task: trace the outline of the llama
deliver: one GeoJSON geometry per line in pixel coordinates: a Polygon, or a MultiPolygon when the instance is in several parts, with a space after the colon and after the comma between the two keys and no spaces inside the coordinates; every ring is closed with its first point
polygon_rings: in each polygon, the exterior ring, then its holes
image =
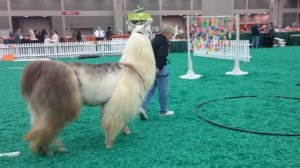
{"type": "Polygon", "coordinates": [[[31,150],[38,154],[42,154],[51,155],[52,153],[49,148],[49,144],[54,144],[58,152],[63,152],[68,151],[57,137],[60,131],[69,123],[77,118],[83,105],[94,106],[101,106],[101,121],[105,134],[105,148],[112,148],[118,133],[122,130],[127,136],[131,132],[126,124],[138,113],[141,104],[147,92],[153,84],[155,76],[155,61],[151,43],[148,37],[152,19],[149,19],[145,24],[137,26],[129,38],[119,62],[115,63],[94,64],[74,63],[67,63],[52,61],[34,61],[25,67],[21,80],[21,93],[27,102],[31,118],[31,128],[28,133],[24,136],[24,140],[31,141],[31,150]]]}

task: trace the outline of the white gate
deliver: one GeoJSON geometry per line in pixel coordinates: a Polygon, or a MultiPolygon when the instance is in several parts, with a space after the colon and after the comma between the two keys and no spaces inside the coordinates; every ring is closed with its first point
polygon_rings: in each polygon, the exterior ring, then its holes
{"type": "Polygon", "coordinates": [[[37,43],[15,44],[5,44],[0,46],[0,60],[5,60],[4,57],[8,55],[13,55],[14,60],[18,61],[25,60],[48,59],[63,58],[71,58],[78,57],[84,55],[121,55],[124,49],[125,45],[127,41],[126,39],[115,39],[111,41],[84,42],[80,42],[54,43],[37,43]]]}

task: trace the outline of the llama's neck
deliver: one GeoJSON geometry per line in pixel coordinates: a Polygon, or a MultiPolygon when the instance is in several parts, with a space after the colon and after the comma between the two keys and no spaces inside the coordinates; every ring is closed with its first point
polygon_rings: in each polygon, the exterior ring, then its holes
{"type": "Polygon", "coordinates": [[[146,56],[144,57],[146,58],[140,57],[135,57],[128,55],[123,55],[123,56],[120,61],[120,63],[128,64],[132,66],[136,69],[141,72],[143,72],[147,73],[147,71],[153,69],[155,70],[155,61],[154,56],[146,56]],[[148,58],[145,57],[150,57],[148,58]],[[126,57],[128,58],[125,58],[126,57]],[[126,59],[123,59],[124,58],[126,59]]]}
{"type": "MultiPolygon", "coordinates": [[[[153,80],[154,80],[156,68],[155,67],[155,61],[154,56],[147,56],[144,58],[139,58],[133,57],[128,55],[126,59],[122,59],[121,58],[120,63],[127,64],[131,66],[138,71],[139,75],[144,79],[146,83],[145,83],[147,88],[151,87],[153,80]]],[[[123,55],[123,57],[126,57],[126,55],[123,55]]]]}
{"type": "Polygon", "coordinates": [[[150,40],[146,38],[142,35],[137,33],[133,33],[130,37],[127,42],[121,58],[119,62],[122,63],[127,64],[135,68],[144,79],[148,83],[149,83],[153,82],[155,75],[155,60],[153,51],[150,40]]]}

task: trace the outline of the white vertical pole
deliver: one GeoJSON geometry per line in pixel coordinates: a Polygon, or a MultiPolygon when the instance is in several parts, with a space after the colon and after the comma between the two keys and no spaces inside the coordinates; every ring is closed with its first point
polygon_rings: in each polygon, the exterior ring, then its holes
{"type": "Polygon", "coordinates": [[[12,19],[11,8],[11,4],[10,0],[7,0],[7,3],[8,15],[9,29],[12,33],[14,31],[13,28],[12,19]]]}
{"type": "Polygon", "coordinates": [[[239,59],[240,51],[240,25],[239,18],[239,14],[237,14],[235,15],[236,27],[236,50],[235,54],[236,52],[235,59],[235,67],[233,68],[237,68],[240,69],[239,66],[240,57],[239,59]]]}
{"type": "Polygon", "coordinates": [[[239,64],[240,58],[239,59],[240,53],[239,55],[240,51],[240,30],[239,32],[240,25],[239,18],[239,14],[235,14],[236,31],[236,40],[235,53],[234,66],[233,71],[224,73],[227,75],[245,75],[249,73],[247,72],[241,71],[240,68],[239,64]]]}
{"type": "Polygon", "coordinates": [[[193,69],[191,61],[191,46],[190,31],[190,21],[189,16],[187,16],[186,21],[186,25],[188,25],[187,30],[187,41],[188,57],[188,70],[192,70],[193,69]]]}
{"type": "Polygon", "coordinates": [[[180,78],[185,79],[197,79],[201,77],[203,75],[196,74],[194,73],[193,68],[191,56],[191,47],[190,30],[190,22],[189,18],[190,18],[188,14],[186,17],[187,34],[187,44],[188,52],[187,50],[188,54],[188,73],[187,71],[186,75],[181,75],[180,78]]]}

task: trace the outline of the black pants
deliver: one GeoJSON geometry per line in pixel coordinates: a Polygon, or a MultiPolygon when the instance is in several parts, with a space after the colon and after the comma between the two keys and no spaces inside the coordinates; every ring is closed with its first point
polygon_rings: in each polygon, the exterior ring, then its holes
{"type": "Polygon", "coordinates": [[[265,37],[265,41],[264,39],[265,43],[265,46],[270,48],[274,46],[273,45],[274,36],[272,35],[267,34],[265,37]]]}
{"type": "Polygon", "coordinates": [[[96,37],[96,41],[103,40],[104,40],[103,36],[102,38],[100,38],[96,37]]]}

